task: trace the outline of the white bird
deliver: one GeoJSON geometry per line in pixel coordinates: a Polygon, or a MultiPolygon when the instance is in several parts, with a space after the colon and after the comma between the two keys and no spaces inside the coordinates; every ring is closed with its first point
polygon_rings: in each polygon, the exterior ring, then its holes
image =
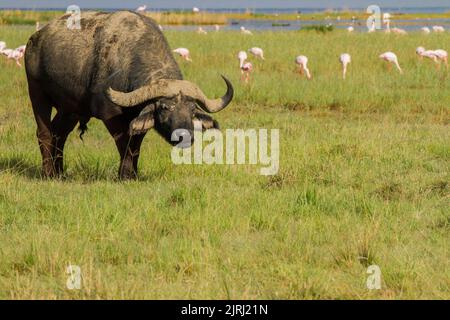
{"type": "Polygon", "coordinates": [[[243,79],[244,79],[245,83],[248,83],[250,79],[250,73],[251,73],[253,69],[253,65],[249,62],[245,62],[241,68],[241,71],[243,79]]]}
{"type": "Polygon", "coordinates": [[[14,59],[19,67],[23,66],[21,65],[19,60],[24,57],[26,46],[24,45],[14,49],[4,49],[0,52],[4,55],[9,59],[14,59]]]}
{"type": "Polygon", "coordinates": [[[403,74],[403,70],[401,68],[399,64],[398,59],[395,53],[391,52],[386,52],[382,54],[378,57],[388,62],[388,69],[390,70],[392,64],[394,64],[397,68],[401,74],[403,74]]]}
{"type": "Polygon", "coordinates": [[[342,65],[343,69],[343,79],[347,78],[346,77],[348,63],[349,65],[351,62],[351,58],[350,54],[346,53],[342,54],[341,53],[339,60],[342,65]]]}
{"type": "Polygon", "coordinates": [[[438,49],[433,51],[437,59],[443,62],[448,70],[448,52],[442,49],[438,49]]]}
{"type": "Polygon", "coordinates": [[[17,51],[24,54],[26,49],[26,45],[22,45],[15,49],[17,51]]]}
{"type": "Polygon", "coordinates": [[[423,47],[421,46],[419,47],[417,47],[416,50],[416,54],[420,56],[421,58],[422,54],[427,50],[423,47]]]}
{"type": "Polygon", "coordinates": [[[264,60],[265,60],[264,55],[263,49],[256,47],[254,47],[248,50],[248,51],[256,57],[261,59],[264,60]]]}
{"type": "Polygon", "coordinates": [[[354,27],[353,26],[349,26],[347,29],[348,32],[350,33],[354,31],[354,27]]]}
{"type": "Polygon", "coordinates": [[[389,13],[384,13],[383,16],[383,22],[386,26],[386,33],[390,33],[391,31],[390,27],[391,19],[391,14],[389,13]]]}
{"type": "Polygon", "coordinates": [[[299,73],[302,74],[304,73],[302,72],[306,72],[306,75],[308,79],[311,79],[312,77],[310,71],[307,66],[308,62],[308,58],[307,57],[303,55],[300,55],[296,57],[295,62],[299,67],[299,73]]]}
{"type": "Polygon", "coordinates": [[[392,33],[402,35],[406,35],[407,33],[407,31],[403,29],[397,28],[392,28],[391,31],[392,33]]]}
{"type": "Polygon", "coordinates": [[[445,28],[442,26],[433,26],[432,28],[434,32],[438,33],[442,33],[445,32],[445,28]]]}
{"type": "Polygon", "coordinates": [[[248,35],[252,35],[252,32],[244,27],[245,26],[241,26],[240,29],[241,33],[244,34],[248,35]]]}
{"type": "Polygon", "coordinates": [[[15,50],[11,49],[5,48],[1,51],[1,55],[2,54],[8,58],[12,53],[15,50]]]}
{"type": "Polygon", "coordinates": [[[159,24],[158,27],[160,31],[164,31],[163,27],[161,27],[163,26],[159,24]]]}
{"type": "Polygon", "coordinates": [[[2,41],[0,41],[0,54],[6,47],[6,42],[2,41]]]}
{"type": "Polygon", "coordinates": [[[199,34],[201,34],[206,35],[207,33],[208,32],[201,27],[198,27],[197,32],[199,34]]]}
{"type": "Polygon", "coordinates": [[[217,23],[214,27],[216,32],[220,31],[220,25],[217,25],[217,23]]]}
{"type": "Polygon", "coordinates": [[[430,28],[426,27],[422,27],[421,29],[424,34],[430,34],[431,32],[430,28]]]}
{"type": "Polygon", "coordinates": [[[194,12],[192,13],[199,13],[200,11],[200,9],[196,7],[193,7],[192,11],[194,12]]]}
{"type": "Polygon", "coordinates": [[[246,52],[244,51],[240,51],[238,54],[239,63],[239,67],[241,71],[241,80],[246,82],[247,84],[250,79],[250,73],[251,73],[253,69],[253,65],[249,62],[246,61],[248,57],[246,52]]]}
{"type": "Polygon", "coordinates": [[[38,21],[36,21],[35,27],[35,31],[39,31],[41,29],[40,22],[38,21]]]}
{"type": "Polygon", "coordinates": [[[425,57],[431,59],[435,62],[438,63],[438,61],[434,51],[432,50],[427,50],[423,47],[419,47],[417,48],[416,49],[416,54],[422,59],[425,57]]]}
{"type": "Polygon", "coordinates": [[[244,51],[240,51],[238,54],[238,58],[240,62],[240,67],[241,69],[243,65],[248,58],[248,56],[246,52],[244,51]]]}
{"type": "Polygon", "coordinates": [[[373,19],[371,25],[371,26],[368,31],[370,33],[374,33],[376,30],[375,19],[373,19]]]}
{"type": "Polygon", "coordinates": [[[178,48],[174,50],[173,51],[173,52],[178,54],[179,55],[185,60],[191,62],[193,62],[192,61],[190,57],[190,51],[186,48],[178,48]]]}
{"type": "Polygon", "coordinates": [[[416,54],[422,59],[425,57],[431,59],[437,64],[438,68],[441,61],[446,65],[446,68],[448,68],[448,52],[442,49],[432,50],[427,50],[426,51],[424,47],[418,47],[416,50],[416,54]]]}
{"type": "Polygon", "coordinates": [[[136,12],[140,13],[144,13],[146,11],[147,7],[146,5],[143,5],[139,7],[136,9],[136,12]]]}

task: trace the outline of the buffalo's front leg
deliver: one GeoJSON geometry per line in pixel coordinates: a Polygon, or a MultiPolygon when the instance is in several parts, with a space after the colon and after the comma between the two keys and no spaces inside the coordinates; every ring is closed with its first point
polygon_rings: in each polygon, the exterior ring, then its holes
{"type": "Polygon", "coordinates": [[[137,166],[141,143],[142,143],[143,135],[134,136],[130,136],[128,132],[129,124],[125,119],[120,116],[115,117],[104,121],[106,127],[114,139],[121,158],[119,170],[119,178],[124,180],[137,178],[137,166]]]}
{"type": "Polygon", "coordinates": [[[141,145],[144,137],[145,137],[145,134],[142,134],[138,135],[134,135],[131,140],[130,149],[131,149],[133,165],[133,169],[137,177],[138,169],[138,163],[140,152],[141,145]]]}

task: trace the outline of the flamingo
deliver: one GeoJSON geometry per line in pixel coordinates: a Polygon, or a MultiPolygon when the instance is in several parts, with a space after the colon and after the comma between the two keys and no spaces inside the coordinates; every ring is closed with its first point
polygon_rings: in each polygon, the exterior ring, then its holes
{"type": "Polygon", "coordinates": [[[207,33],[208,32],[201,27],[198,27],[197,32],[199,34],[206,35],[207,33]]]}
{"type": "Polygon", "coordinates": [[[416,48],[416,54],[420,57],[418,58],[423,59],[424,55],[423,57],[423,53],[427,50],[423,47],[421,46],[416,48]]]}
{"type": "Polygon", "coordinates": [[[2,54],[8,58],[9,58],[9,57],[12,53],[15,50],[11,49],[5,48],[1,51],[1,55],[2,54]]]}
{"type": "Polygon", "coordinates": [[[354,27],[353,26],[349,26],[347,29],[348,32],[351,33],[354,31],[354,27]]]}
{"type": "Polygon", "coordinates": [[[253,69],[253,65],[249,62],[246,61],[248,57],[246,52],[245,51],[241,51],[238,53],[239,65],[241,72],[241,80],[245,81],[247,84],[250,79],[250,71],[251,73],[253,69]]]}
{"type": "Polygon", "coordinates": [[[262,59],[260,60],[265,60],[264,55],[263,49],[256,47],[254,47],[248,50],[248,51],[256,57],[262,59]]]}
{"type": "Polygon", "coordinates": [[[24,54],[26,49],[26,45],[22,45],[15,49],[16,50],[21,53],[24,54]]]}
{"type": "Polygon", "coordinates": [[[434,61],[439,68],[439,66],[441,61],[445,63],[447,70],[448,68],[448,52],[442,49],[434,50],[427,50],[426,51],[424,47],[417,47],[416,52],[422,60],[425,57],[430,59],[434,61]]]}
{"type": "Polygon", "coordinates": [[[308,58],[307,57],[303,55],[300,55],[296,57],[295,62],[299,67],[299,73],[302,74],[303,74],[304,70],[306,73],[307,79],[311,79],[312,77],[310,72],[307,66],[308,60],[308,58]]]}
{"type": "Polygon", "coordinates": [[[442,49],[433,50],[436,57],[438,60],[443,61],[447,69],[448,69],[448,52],[442,49]]]}
{"type": "Polygon", "coordinates": [[[192,61],[190,57],[190,53],[188,49],[186,48],[178,48],[174,50],[173,51],[173,52],[178,54],[179,55],[185,60],[189,62],[193,62],[192,61]]]}
{"type": "Polygon", "coordinates": [[[391,31],[390,27],[391,19],[391,14],[389,13],[384,13],[383,16],[383,22],[386,26],[386,33],[390,33],[391,31]]]}
{"type": "Polygon", "coordinates": [[[421,29],[424,34],[430,34],[431,32],[430,28],[428,27],[422,27],[421,29]]]}
{"type": "Polygon", "coordinates": [[[247,35],[252,35],[252,32],[244,27],[245,26],[241,26],[240,29],[241,33],[247,35]]]}
{"type": "Polygon", "coordinates": [[[350,54],[346,53],[345,53],[340,56],[339,60],[342,65],[343,69],[343,79],[347,78],[346,77],[348,63],[349,65],[351,62],[351,58],[350,54]]]}
{"type": "Polygon", "coordinates": [[[238,58],[240,62],[240,67],[242,67],[242,66],[248,58],[248,56],[246,52],[244,51],[240,51],[238,54],[238,58]]]}
{"type": "Polygon", "coordinates": [[[378,57],[388,62],[388,69],[390,70],[392,64],[394,64],[402,75],[403,73],[403,71],[400,66],[398,62],[398,59],[395,53],[391,52],[386,52],[382,54],[378,57]]]}
{"type": "Polygon", "coordinates": [[[368,31],[370,33],[374,33],[376,30],[375,19],[373,19],[372,22],[371,26],[368,31]]]}
{"type": "Polygon", "coordinates": [[[432,28],[434,32],[438,33],[442,33],[445,32],[445,28],[442,26],[433,26],[432,28]]]}
{"type": "Polygon", "coordinates": [[[9,59],[14,59],[16,62],[17,66],[21,67],[23,65],[21,65],[19,60],[24,57],[26,46],[24,45],[14,49],[5,49],[1,50],[1,53],[7,57],[9,59]]]}
{"type": "Polygon", "coordinates": [[[144,13],[146,11],[147,7],[146,5],[143,5],[139,7],[136,9],[136,12],[140,13],[144,13]]]}
{"type": "Polygon", "coordinates": [[[431,59],[436,63],[438,63],[437,57],[436,56],[433,50],[427,50],[423,47],[418,47],[416,50],[416,54],[418,55],[421,60],[423,60],[424,57],[431,59]]]}
{"type": "Polygon", "coordinates": [[[407,33],[407,31],[403,29],[397,28],[392,28],[391,31],[392,33],[402,35],[406,35],[407,33]]]}

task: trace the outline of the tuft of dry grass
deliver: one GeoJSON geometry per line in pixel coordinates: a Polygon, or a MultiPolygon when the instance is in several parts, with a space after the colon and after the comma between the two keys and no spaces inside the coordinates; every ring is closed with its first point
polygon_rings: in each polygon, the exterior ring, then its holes
{"type": "Polygon", "coordinates": [[[147,12],[146,15],[154,19],[158,24],[165,25],[213,25],[217,24],[220,25],[224,25],[228,23],[228,19],[227,15],[223,14],[211,13],[206,12],[194,13],[165,12],[164,12],[147,12]]]}

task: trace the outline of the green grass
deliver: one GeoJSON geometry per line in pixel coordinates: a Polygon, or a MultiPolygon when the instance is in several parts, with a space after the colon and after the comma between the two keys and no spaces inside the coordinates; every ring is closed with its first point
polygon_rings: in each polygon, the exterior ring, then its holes
{"type": "MultiPolygon", "coordinates": [[[[325,34],[302,32],[258,33],[252,37],[226,32],[204,36],[193,33],[166,33],[172,47],[189,47],[194,63],[180,62],[185,78],[197,82],[210,96],[222,94],[224,89],[218,73],[229,75],[236,87],[236,98],[231,107],[216,116],[223,128],[280,128],[280,174],[270,177],[259,176],[259,166],[174,166],[170,159],[171,147],[153,132],[145,139],[141,154],[139,181],[119,182],[116,178],[118,155],[112,139],[99,121],[91,120],[84,143],[73,133],[66,147],[66,179],[49,181],[40,179],[40,156],[35,135],[35,125],[27,92],[24,71],[0,56],[0,298],[123,298],[338,299],[449,299],[449,242],[450,85],[448,76],[443,70],[437,71],[429,61],[418,62],[413,51],[418,46],[449,49],[450,34],[425,36],[413,34],[407,36],[352,34],[336,31],[325,34]],[[236,57],[237,51],[257,45],[265,49],[266,62],[253,61],[255,70],[251,85],[240,84],[236,57]],[[377,56],[387,50],[396,51],[406,74],[389,73],[377,56]],[[66,267],[70,264],[80,265],[83,275],[82,290],[66,290],[66,267]],[[299,54],[309,55],[313,80],[307,81],[294,73],[294,57],[299,54]],[[378,264],[382,272],[382,290],[369,291],[366,287],[367,265],[378,264]],[[338,55],[348,51],[353,58],[347,81],[341,81],[338,55]]],[[[0,38],[13,47],[24,44],[33,27],[0,27],[0,38]]]]}

